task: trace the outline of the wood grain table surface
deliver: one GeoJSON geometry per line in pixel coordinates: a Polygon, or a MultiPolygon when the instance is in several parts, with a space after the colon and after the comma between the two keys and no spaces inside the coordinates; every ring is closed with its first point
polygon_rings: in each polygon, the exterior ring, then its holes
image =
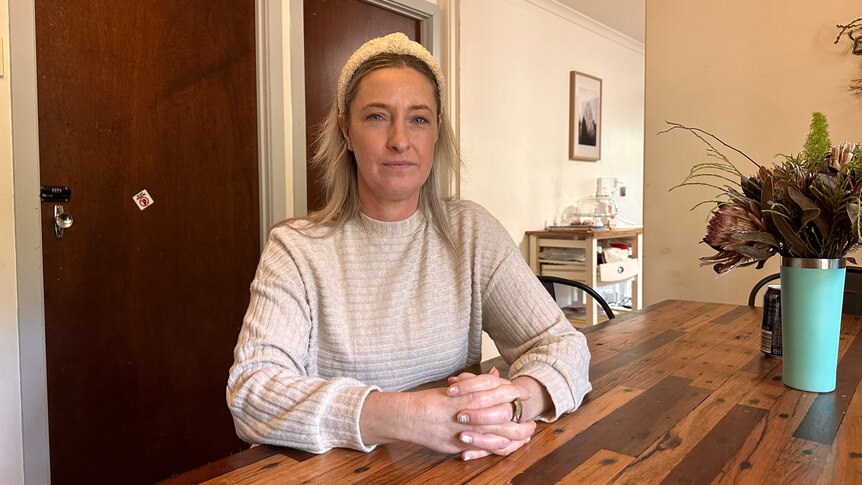
{"type": "MultiPolygon", "coordinates": [[[[279,447],[259,446],[170,479],[164,483],[250,484],[255,483],[364,483],[455,484],[619,483],[706,484],[712,483],[779,484],[862,484],[862,336],[862,317],[846,315],[842,319],[837,387],[833,393],[818,394],[791,389],[783,384],[781,361],[759,352],[761,308],[689,301],[668,300],[585,330],[592,356],[590,374],[593,389],[579,409],[551,424],[540,424],[531,442],[508,457],[489,457],[467,462],[409,444],[382,445],[369,454],[339,448],[319,456],[279,447]]],[[[498,357],[482,364],[481,371],[506,367],[498,357]]]]}

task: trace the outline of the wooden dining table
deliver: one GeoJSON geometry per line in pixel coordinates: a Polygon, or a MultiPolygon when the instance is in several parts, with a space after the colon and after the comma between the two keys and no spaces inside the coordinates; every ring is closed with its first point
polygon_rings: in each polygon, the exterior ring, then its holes
{"type": "MultiPolygon", "coordinates": [[[[340,448],[318,455],[286,448],[257,446],[165,481],[171,484],[201,483],[218,484],[287,483],[531,484],[560,483],[707,484],[711,483],[780,484],[862,484],[862,316],[843,315],[836,391],[820,394],[788,388],[782,381],[782,360],[760,353],[762,308],[692,301],[667,300],[584,330],[591,353],[590,378],[593,388],[577,410],[552,423],[540,423],[531,441],[507,457],[493,456],[470,461],[403,443],[380,446],[368,454],[340,448]]],[[[470,370],[487,372],[493,366],[505,370],[505,364],[499,357],[470,370]]]]}

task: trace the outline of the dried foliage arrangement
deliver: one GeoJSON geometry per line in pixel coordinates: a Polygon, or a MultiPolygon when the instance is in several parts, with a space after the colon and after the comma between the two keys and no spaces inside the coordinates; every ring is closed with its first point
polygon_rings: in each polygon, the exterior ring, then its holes
{"type": "Polygon", "coordinates": [[[707,156],[715,160],[696,164],[682,183],[672,188],[697,185],[718,189],[718,198],[697,204],[714,204],[703,241],[716,251],[716,255],[700,258],[700,266],[712,265],[716,273],[723,274],[737,267],[755,265],[759,268],[774,254],[798,258],[853,259],[846,256],[862,243],[862,234],[860,208],[862,192],[862,145],[845,142],[833,147],[829,138],[827,118],[822,113],[814,112],[803,150],[795,155],[779,155],[780,160],[770,167],[760,164],[740,150],[726,143],[708,131],[671,122],[663,134],[681,129],[705,142],[707,156]],[[753,164],[757,173],[745,175],[721,150],[729,151],[736,160],[753,164]]]}

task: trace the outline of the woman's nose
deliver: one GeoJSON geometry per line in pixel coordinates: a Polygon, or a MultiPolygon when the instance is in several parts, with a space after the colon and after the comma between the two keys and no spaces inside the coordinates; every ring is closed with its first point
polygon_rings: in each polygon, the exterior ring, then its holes
{"type": "Polygon", "coordinates": [[[396,122],[391,124],[389,131],[388,144],[389,148],[399,152],[408,149],[409,143],[405,126],[401,123],[396,122]]]}

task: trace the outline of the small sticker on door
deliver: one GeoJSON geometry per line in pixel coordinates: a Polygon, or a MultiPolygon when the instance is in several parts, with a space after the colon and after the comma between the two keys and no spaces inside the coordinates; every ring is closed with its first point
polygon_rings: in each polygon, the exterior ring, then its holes
{"type": "Polygon", "coordinates": [[[131,197],[140,210],[144,210],[150,206],[154,203],[153,199],[146,189],[145,189],[131,197]]]}

